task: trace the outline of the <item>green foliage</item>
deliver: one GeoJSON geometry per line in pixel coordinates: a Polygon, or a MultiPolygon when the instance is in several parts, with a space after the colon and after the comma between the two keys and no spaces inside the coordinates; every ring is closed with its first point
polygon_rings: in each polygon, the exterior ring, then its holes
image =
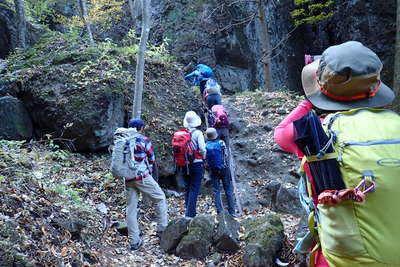
{"type": "Polygon", "coordinates": [[[44,24],[51,18],[55,19],[56,15],[54,11],[54,10],[50,7],[57,3],[57,0],[25,0],[25,8],[28,19],[31,20],[36,21],[42,24],[44,24]]]}
{"type": "Polygon", "coordinates": [[[0,140],[0,153],[5,151],[14,150],[19,150],[21,147],[26,141],[16,141],[0,140]]]}
{"type": "Polygon", "coordinates": [[[295,22],[296,26],[300,25],[304,23],[315,24],[323,20],[330,18],[333,14],[332,7],[334,4],[334,0],[293,0],[296,7],[291,13],[291,15],[295,22]]]}
{"type": "MultiPolygon", "coordinates": [[[[98,30],[105,30],[109,29],[114,25],[116,21],[120,19],[123,13],[122,5],[126,2],[122,0],[88,0],[88,12],[87,21],[98,28],[98,30]]],[[[71,18],[63,17],[64,23],[73,28],[80,29],[84,27],[84,22],[81,16],[79,15],[71,18]]]]}
{"type": "Polygon", "coordinates": [[[68,201],[71,201],[73,205],[78,206],[82,205],[82,199],[79,194],[80,194],[80,190],[76,189],[70,188],[62,184],[56,184],[50,187],[50,191],[52,191],[57,193],[63,198],[68,201]]]}
{"type": "Polygon", "coordinates": [[[150,45],[145,54],[149,56],[151,61],[157,63],[165,64],[174,61],[173,57],[170,53],[167,48],[169,44],[168,43],[169,39],[165,38],[161,44],[157,46],[154,45],[150,45]]]}

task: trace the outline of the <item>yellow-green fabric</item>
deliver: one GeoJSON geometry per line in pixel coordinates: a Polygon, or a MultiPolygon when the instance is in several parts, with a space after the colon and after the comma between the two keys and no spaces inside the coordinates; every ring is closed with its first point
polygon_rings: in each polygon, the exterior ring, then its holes
{"type": "Polygon", "coordinates": [[[356,109],[348,111],[331,114],[324,120],[323,128],[329,133],[328,126],[331,122],[330,130],[334,132],[336,136],[334,148],[337,154],[342,177],[347,188],[355,188],[362,180],[364,171],[372,171],[376,187],[375,191],[367,194],[365,202],[359,203],[348,201],[344,201],[334,206],[318,205],[318,232],[323,252],[330,266],[341,267],[365,266],[369,267],[388,266],[400,266],[400,116],[393,112],[387,110],[373,109],[356,109]]]}

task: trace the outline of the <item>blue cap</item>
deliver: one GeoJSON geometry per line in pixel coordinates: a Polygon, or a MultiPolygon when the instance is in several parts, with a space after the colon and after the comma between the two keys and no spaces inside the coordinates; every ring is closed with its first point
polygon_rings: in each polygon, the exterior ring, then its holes
{"type": "Polygon", "coordinates": [[[136,118],[132,119],[130,119],[128,123],[128,127],[131,128],[137,128],[135,129],[140,130],[142,129],[144,125],[144,121],[140,119],[136,118]]]}

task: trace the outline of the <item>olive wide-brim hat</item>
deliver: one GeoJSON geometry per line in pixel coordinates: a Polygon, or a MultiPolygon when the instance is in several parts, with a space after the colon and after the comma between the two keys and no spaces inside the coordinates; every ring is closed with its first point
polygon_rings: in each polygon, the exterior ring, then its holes
{"type": "Polygon", "coordinates": [[[350,41],[345,43],[327,48],[323,53],[321,58],[304,67],[302,73],[302,84],[306,96],[313,105],[320,109],[330,111],[348,110],[353,108],[370,107],[374,108],[383,107],[391,103],[395,96],[392,90],[380,80],[380,73],[382,69],[382,63],[377,55],[371,50],[360,43],[355,41],[350,41]]]}

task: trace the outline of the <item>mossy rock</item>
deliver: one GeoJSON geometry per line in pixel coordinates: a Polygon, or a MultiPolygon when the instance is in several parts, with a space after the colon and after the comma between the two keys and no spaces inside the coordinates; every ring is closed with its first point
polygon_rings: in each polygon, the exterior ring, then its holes
{"type": "Polygon", "coordinates": [[[246,245],[243,259],[245,266],[257,267],[266,266],[272,266],[274,260],[278,251],[281,249],[284,236],[284,228],[279,216],[268,214],[264,216],[255,218],[250,218],[242,222],[245,229],[245,239],[246,245]]]}
{"type": "Polygon", "coordinates": [[[178,256],[184,259],[190,259],[194,258],[201,259],[206,257],[212,244],[212,239],[214,231],[214,218],[211,216],[201,215],[194,218],[190,223],[188,229],[188,234],[182,238],[176,249],[176,252],[178,256]]]}

